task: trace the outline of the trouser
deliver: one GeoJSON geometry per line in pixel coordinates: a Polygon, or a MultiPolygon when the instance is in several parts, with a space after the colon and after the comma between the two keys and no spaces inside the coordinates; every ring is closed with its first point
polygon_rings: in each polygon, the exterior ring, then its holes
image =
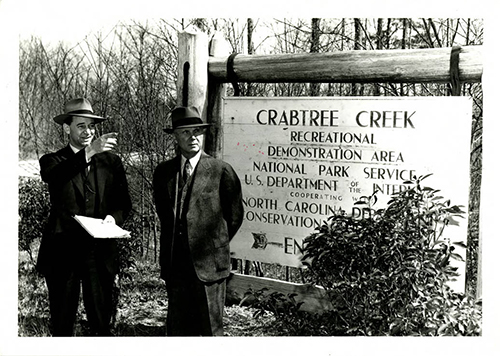
{"type": "Polygon", "coordinates": [[[223,336],[223,311],[225,301],[226,285],[226,279],[211,283],[203,283],[193,274],[185,275],[186,278],[173,280],[168,289],[167,336],[223,336]]]}
{"type": "Polygon", "coordinates": [[[108,271],[103,263],[98,263],[95,258],[93,252],[85,260],[80,262],[76,267],[61,271],[53,272],[45,276],[49,295],[50,312],[53,331],[53,336],[72,336],[79,303],[80,289],[80,284],[82,285],[83,301],[89,324],[91,335],[100,336],[107,336],[111,335],[110,328],[110,323],[113,311],[112,292],[113,287],[114,275],[108,271]]]}

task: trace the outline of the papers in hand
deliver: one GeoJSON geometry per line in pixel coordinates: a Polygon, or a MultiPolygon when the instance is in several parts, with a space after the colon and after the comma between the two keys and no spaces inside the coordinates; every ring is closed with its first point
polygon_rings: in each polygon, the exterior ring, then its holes
{"type": "Polygon", "coordinates": [[[79,215],[75,215],[74,217],[80,224],[89,234],[95,238],[125,238],[130,237],[130,232],[121,228],[117,225],[113,223],[103,223],[103,220],[79,215]]]}

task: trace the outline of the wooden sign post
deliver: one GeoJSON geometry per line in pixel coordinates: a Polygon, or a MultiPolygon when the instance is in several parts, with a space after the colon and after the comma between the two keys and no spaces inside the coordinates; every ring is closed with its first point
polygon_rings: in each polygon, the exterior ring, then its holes
{"type": "Polygon", "coordinates": [[[207,64],[208,60],[208,42],[207,35],[203,33],[198,33],[180,32],[178,40],[178,67],[177,90],[177,105],[182,106],[196,106],[202,114],[202,119],[206,120],[206,103],[208,80],[207,64]]]}
{"type": "MultiPolygon", "coordinates": [[[[208,153],[218,158],[222,158],[223,139],[222,109],[226,88],[225,83],[235,82],[262,83],[296,82],[313,83],[374,83],[381,82],[404,83],[449,83],[452,79],[450,75],[450,60],[451,48],[441,48],[406,50],[343,51],[331,53],[263,55],[232,55],[230,69],[228,65],[228,52],[221,39],[217,38],[212,40],[209,57],[208,38],[203,34],[180,33],[179,37],[178,98],[178,105],[197,105],[203,113],[203,118],[213,125],[207,135],[205,149],[208,153]]],[[[228,284],[228,293],[243,295],[248,288],[258,289],[263,287],[262,283],[276,291],[298,293],[297,300],[304,302],[303,310],[324,310],[329,308],[321,299],[324,293],[320,288],[315,291],[292,283],[276,281],[271,282],[253,277],[234,274],[228,284]]],[[[482,46],[469,46],[454,50],[458,55],[458,78],[454,77],[455,82],[480,82],[482,74],[482,46]]],[[[333,167],[331,180],[335,180],[335,175],[348,174],[346,168],[335,171],[333,167]]],[[[396,160],[406,158],[397,155],[391,158],[396,160]]],[[[320,173],[320,162],[315,168],[320,173]]]]}
{"type": "MultiPolygon", "coordinates": [[[[245,217],[243,224],[231,242],[231,250],[236,258],[297,267],[301,267],[303,240],[332,215],[344,211],[358,219],[367,214],[356,202],[377,192],[375,209],[384,209],[392,195],[408,189],[406,182],[414,178],[431,174],[422,185],[441,190],[440,194],[467,212],[469,194],[469,170],[471,98],[450,96],[446,97],[410,97],[402,99],[397,97],[282,97],[278,98],[230,97],[224,100],[224,134],[223,159],[232,165],[242,182],[245,217]],[[453,140],[446,139],[442,133],[453,131],[453,140]]],[[[443,234],[444,242],[467,242],[467,218],[449,223],[443,234]]],[[[465,263],[456,263],[461,275],[452,286],[458,292],[464,292],[465,263]]],[[[465,259],[466,250],[456,245],[456,252],[465,259]]]]}

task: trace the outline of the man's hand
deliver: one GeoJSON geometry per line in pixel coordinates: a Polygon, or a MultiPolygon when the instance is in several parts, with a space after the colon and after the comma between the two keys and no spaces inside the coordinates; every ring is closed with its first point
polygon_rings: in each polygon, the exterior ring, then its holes
{"type": "Polygon", "coordinates": [[[113,216],[109,215],[108,215],[103,219],[102,223],[105,224],[106,224],[110,223],[115,224],[115,220],[113,216]]]}
{"type": "Polygon", "coordinates": [[[85,147],[87,159],[89,159],[96,154],[114,149],[117,143],[117,139],[118,133],[115,132],[111,133],[105,134],[94,140],[89,146],[85,147]]]}

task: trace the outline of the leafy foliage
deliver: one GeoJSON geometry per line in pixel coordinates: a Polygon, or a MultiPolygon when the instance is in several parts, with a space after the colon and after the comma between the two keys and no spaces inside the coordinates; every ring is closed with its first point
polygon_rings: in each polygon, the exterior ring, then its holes
{"type": "Polygon", "coordinates": [[[282,292],[268,292],[267,287],[256,291],[249,289],[240,303],[241,306],[248,298],[253,300],[252,307],[255,310],[253,315],[256,319],[269,317],[269,312],[275,319],[272,325],[276,332],[283,336],[315,336],[342,335],[342,330],[338,328],[339,322],[334,322],[334,317],[331,313],[317,314],[310,313],[300,310],[302,303],[295,300],[296,294],[292,293],[285,296],[282,292]]]}
{"type": "Polygon", "coordinates": [[[437,195],[439,191],[422,185],[423,176],[413,181],[405,182],[409,188],[392,197],[385,209],[373,209],[377,196],[366,197],[360,202],[368,213],[360,220],[341,212],[331,217],[305,240],[303,263],[308,266],[306,277],[310,282],[324,287],[334,308],[331,312],[310,316],[299,312],[300,305],[294,302],[293,296],[287,297],[280,293],[253,293],[258,299],[258,307],[262,310],[270,310],[289,329],[298,335],[393,335],[481,335],[481,306],[462,294],[452,291],[447,283],[457,276],[456,268],[450,265],[450,258],[461,259],[454,251],[454,246],[443,238],[443,231],[447,225],[456,223],[463,213],[459,206],[454,205],[437,195]]]}
{"type": "Polygon", "coordinates": [[[20,335],[24,337],[24,333],[34,333],[41,336],[46,336],[50,335],[47,324],[46,319],[49,309],[46,286],[35,268],[37,251],[45,223],[48,216],[49,208],[48,190],[45,185],[41,184],[39,180],[32,178],[19,178],[19,195],[18,248],[20,253],[19,258],[18,270],[19,280],[18,308],[19,312],[18,317],[19,325],[23,324],[28,327],[20,331],[20,335]]]}
{"type": "Polygon", "coordinates": [[[32,178],[19,178],[19,219],[18,224],[19,242],[18,246],[19,250],[28,252],[30,260],[33,261],[34,257],[31,247],[32,242],[41,238],[44,225],[48,216],[50,206],[49,205],[48,191],[45,185],[40,184],[39,180],[32,178]]]}

